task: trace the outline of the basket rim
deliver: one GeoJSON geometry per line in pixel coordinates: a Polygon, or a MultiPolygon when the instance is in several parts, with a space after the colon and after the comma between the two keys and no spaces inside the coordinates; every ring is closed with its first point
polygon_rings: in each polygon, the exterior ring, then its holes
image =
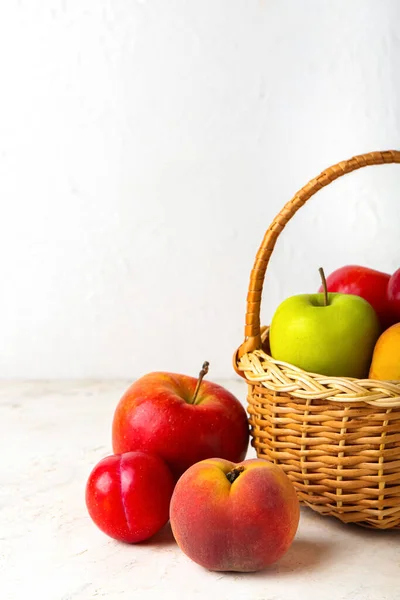
{"type": "MultiPolygon", "coordinates": [[[[298,399],[309,400],[322,400],[345,403],[358,403],[362,402],[373,406],[387,409],[400,408],[400,380],[387,380],[361,379],[346,377],[328,376],[306,371],[294,365],[275,359],[263,349],[257,349],[246,353],[239,357],[239,349],[234,353],[233,362],[235,371],[242,377],[252,384],[260,384],[273,393],[289,395],[298,399]]],[[[263,343],[268,339],[269,327],[263,326],[261,334],[261,338],[263,343]]]]}

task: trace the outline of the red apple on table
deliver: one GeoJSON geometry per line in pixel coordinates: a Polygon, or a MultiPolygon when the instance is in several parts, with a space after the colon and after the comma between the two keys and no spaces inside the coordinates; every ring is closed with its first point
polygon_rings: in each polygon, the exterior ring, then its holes
{"type": "MultiPolygon", "coordinates": [[[[371,304],[377,314],[381,324],[382,328],[386,328],[398,320],[393,316],[391,305],[388,296],[388,287],[391,276],[386,273],[366,267],[357,265],[348,265],[339,268],[326,277],[326,280],[328,292],[334,292],[357,295],[363,298],[371,304]]],[[[321,286],[318,291],[323,291],[321,286]]]]}
{"type": "Polygon", "coordinates": [[[210,570],[248,572],[261,570],[280,559],[290,547],[297,531],[299,519],[299,503],[293,484],[280,467],[261,459],[248,460],[237,464],[216,458],[199,462],[188,469],[178,481],[172,496],[170,510],[170,523],[175,538],[182,551],[195,562],[210,570]]]}
{"type": "Polygon", "coordinates": [[[400,268],[394,272],[390,278],[388,285],[387,294],[392,314],[393,320],[393,324],[400,321],[400,268]]]}
{"type": "Polygon", "coordinates": [[[169,521],[169,506],[175,482],[170,470],[161,458],[144,452],[129,452],[121,455],[113,455],[102,459],[93,469],[89,476],[86,487],[86,503],[89,514],[94,522],[104,533],[117,540],[129,543],[139,542],[149,538],[160,530],[169,521]]]}
{"type": "Polygon", "coordinates": [[[230,392],[221,386],[203,379],[208,369],[208,363],[204,363],[199,379],[189,376],[164,372],[153,372],[142,377],[133,383],[120,400],[115,411],[112,427],[113,452],[120,453],[135,450],[147,451],[158,455],[165,460],[177,479],[188,467],[201,460],[217,456],[236,462],[243,460],[246,454],[249,440],[249,428],[246,411],[237,398],[230,392]]]}

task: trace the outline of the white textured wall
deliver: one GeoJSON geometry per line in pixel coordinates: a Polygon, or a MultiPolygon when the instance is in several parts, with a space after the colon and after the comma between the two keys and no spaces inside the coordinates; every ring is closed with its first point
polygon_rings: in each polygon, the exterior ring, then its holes
{"type": "MultiPolygon", "coordinates": [[[[205,358],[211,362],[210,378],[232,376],[231,355],[242,340],[247,282],[255,253],[270,220],[295,191],[328,165],[362,151],[400,147],[400,3],[396,0],[213,0],[3,0],[0,5],[0,377],[134,377],[156,368],[196,374],[205,358]]],[[[326,271],[353,261],[392,271],[400,265],[399,218],[400,167],[375,167],[348,176],[314,198],[285,229],[267,274],[262,321],[267,322],[276,304],[291,293],[313,290],[318,284],[318,267],[324,264],[326,271]]]]}

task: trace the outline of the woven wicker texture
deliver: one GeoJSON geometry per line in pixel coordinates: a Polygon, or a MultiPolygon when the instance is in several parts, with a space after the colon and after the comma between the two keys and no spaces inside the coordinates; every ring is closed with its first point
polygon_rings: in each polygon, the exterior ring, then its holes
{"type": "Polygon", "coordinates": [[[400,163],[400,152],[394,150],[360,155],[333,166],[308,183],[284,206],[267,231],[257,254],[250,278],[246,313],[245,340],[233,357],[235,370],[245,378],[248,384],[248,409],[253,443],[258,456],[272,461],[281,466],[295,485],[300,501],[321,514],[333,516],[341,520],[379,529],[400,528],[400,382],[392,382],[333,377],[305,372],[295,366],[272,359],[269,352],[267,327],[260,328],[260,313],[261,297],[266,269],[277,239],[287,223],[302,205],[320,189],[345,174],[362,167],[387,163],[400,163]]]}

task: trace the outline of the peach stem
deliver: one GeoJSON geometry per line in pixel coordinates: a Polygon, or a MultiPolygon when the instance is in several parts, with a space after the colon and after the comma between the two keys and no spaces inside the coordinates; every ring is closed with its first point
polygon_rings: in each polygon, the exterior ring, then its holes
{"type": "Polygon", "coordinates": [[[208,372],[209,366],[209,362],[205,361],[202,366],[197,383],[193,397],[191,401],[191,404],[195,404],[196,400],[200,387],[202,381],[204,377],[208,372]]]}
{"type": "Polygon", "coordinates": [[[240,467],[236,467],[226,474],[227,479],[228,479],[231,484],[235,481],[244,470],[244,466],[238,466],[240,467]]]}

